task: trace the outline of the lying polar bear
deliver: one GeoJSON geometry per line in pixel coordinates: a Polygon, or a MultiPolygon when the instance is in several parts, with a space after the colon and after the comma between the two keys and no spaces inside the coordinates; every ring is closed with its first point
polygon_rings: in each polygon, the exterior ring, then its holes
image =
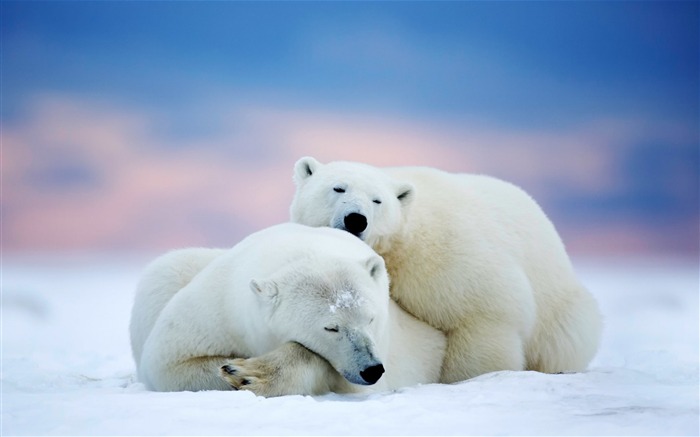
{"type": "Polygon", "coordinates": [[[360,163],[339,161],[323,164],[310,157],[299,159],[294,168],[296,194],[290,209],[292,221],[306,225],[341,229],[357,236],[384,258],[391,280],[391,296],[404,309],[447,335],[447,346],[440,382],[450,383],[501,370],[533,370],[550,373],[583,371],[594,356],[600,342],[602,323],[598,304],[577,278],[563,244],[554,226],[534,200],[520,188],[501,180],[479,175],[448,173],[428,167],[379,168],[360,163]]]}
{"type": "Polygon", "coordinates": [[[132,350],[140,379],[148,388],[159,391],[244,389],[265,396],[354,392],[370,385],[379,390],[438,381],[445,348],[444,334],[407,314],[389,299],[389,281],[383,260],[368,246],[347,232],[288,223],[275,226],[251,235],[229,250],[196,248],[173,251],[157,259],[148,266],[137,288],[130,326],[132,350]]]}

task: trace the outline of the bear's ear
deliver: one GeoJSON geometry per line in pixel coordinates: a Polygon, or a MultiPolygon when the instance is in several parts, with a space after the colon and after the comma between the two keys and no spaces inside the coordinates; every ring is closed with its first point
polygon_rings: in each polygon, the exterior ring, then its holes
{"type": "Polygon", "coordinates": [[[397,186],[396,193],[397,197],[401,204],[405,206],[411,203],[413,199],[414,195],[414,188],[412,184],[408,183],[401,183],[397,186]]]}
{"type": "Polygon", "coordinates": [[[378,280],[386,269],[384,260],[379,256],[372,256],[365,261],[365,267],[373,279],[378,280]]]}
{"type": "Polygon", "coordinates": [[[274,281],[270,280],[259,280],[251,279],[249,285],[252,291],[258,295],[266,298],[272,300],[276,297],[278,293],[278,289],[277,285],[274,281]]]}
{"type": "Polygon", "coordinates": [[[314,174],[322,164],[315,159],[311,157],[303,157],[296,162],[294,168],[294,179],[296,183],[300,183],[314,174]]]}

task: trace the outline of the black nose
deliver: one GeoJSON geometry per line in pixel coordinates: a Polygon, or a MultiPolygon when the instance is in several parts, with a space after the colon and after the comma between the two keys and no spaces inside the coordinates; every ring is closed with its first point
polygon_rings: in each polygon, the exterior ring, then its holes
{"type": "Polygon", "coordinates": [[[345,229],[349,232],[357,236],[363,232],[367,227],[367,220],[365,216],[361,214],[357,213],[351,213],[344,217],[344,221],[345,229]]]}
{"type": "Polygon", "coordinates": [[[371,366],[360,372],[360,376],[370,385],[376,383],[381,377],[384,372],[384,368],[382,364],[376,364],[378,365],[371,366]]]}

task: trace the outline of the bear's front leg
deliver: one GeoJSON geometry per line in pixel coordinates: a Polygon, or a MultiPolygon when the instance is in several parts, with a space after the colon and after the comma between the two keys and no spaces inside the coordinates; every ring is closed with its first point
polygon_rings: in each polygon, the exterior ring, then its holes
{"type": "Polygon", "coordinates": [[[486,373],[505,370],[524,370],[525,366],[523,343],[516,328],[503,323],[489,323],[483,322],[463,326],[450,332],[447,336],[447,347],[443,363],[440,381],[442,383],[453,383],[466,380],[486,373]]]}
{"type": "Polygon", "coordinates": [[[246,359],[240,358],[229,360],[220,368],[220,375],[234,390],[248,390],[260,396],[269,397],[288,395],[318,395],[333,391],[338,392],[347,392],[352,391],[352,386],[323,358],[295,342],[289,342],[264,355],[246,359]]]}

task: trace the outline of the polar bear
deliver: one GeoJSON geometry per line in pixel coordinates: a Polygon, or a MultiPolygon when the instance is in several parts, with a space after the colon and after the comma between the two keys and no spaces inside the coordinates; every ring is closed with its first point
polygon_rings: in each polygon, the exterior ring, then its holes
{"type": "Polygon", "coordinates": [[[137,288],[130,324],[132,350],[139,378],[148,388],[159,391],[245,389],[264,396],[362,391],[365,385],[380,390],[438,381],[446,343],[443,333],[405,313],[389,297],[389,284],[384,262],[372,249],[346,232],[287,223],[254,233],[229,250],[196,248],[173,251],[155,260],[147,267],[137,288]]]}
{"type": "Polygon", "coordinates": [[[553,225],[531,197],[514,185],[491,177],[467,174],[451,174],[433,168],[415,167],[379,168],[359,163],[345,162],[321,163],[309,156],[296,161],[294,172],[296,191],[290,210],[292,221],[312,226],[324,226],[345,230],[363,240],[384,258],[391,281],[391,296],[404,310],[447,334],[447,349],[440,382],[456,382],[492,371],[525,369],[553,373],[583,371],[597,351],[601,333],[601,319],[597,303],[576,278],[563,244],[553,225]]]}

